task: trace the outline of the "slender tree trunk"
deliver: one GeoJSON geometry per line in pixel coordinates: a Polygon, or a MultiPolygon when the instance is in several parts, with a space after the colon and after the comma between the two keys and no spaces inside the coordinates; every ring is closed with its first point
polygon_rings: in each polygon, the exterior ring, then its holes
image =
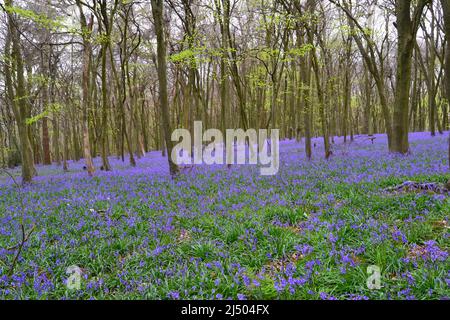
{"type": "MultiPolygon", "coordinates": [[[[54,111],[52,117],[52,144],[54,152],[53,159],[59,167],[61,165],[60,142],[60,132],[58,115],[58,111],[54,111]]],[[[53,50],[51,47],[50,50],[49,67],[50,73],[49,77],[50,83],[49,89],[50,101],[53,106],[55,102],[55,83],[56,83],[55,79],[57,74],[56,67],[56,63],[52,59],[53,50]]]]}
{"type": "Polygon", "coordinates": [[[106,64],[107,58],[107,48],[108,44],[103,44],[101,52],[102,66],[102,73],[101,77],[102,87],[102,122],[101,120],[102,125],[101,140],[101,150],[102,162],[103,170],[107,171],[111,171],[111,166],[108,157],[107,147],[108,131],[108,102],[109,102],[107,90],[106,64]]]}
{"type": "MultiPolygon", "coordinates": [[[[226,62],[228,55],[228,32],[225,31],[225,28],[228,24],[229,17],[228,16],[228,9],[224,7],[223,12],[224,14],[220,25],[222,37],[222,51],[220,63],[220,77],[221,75],[220,84],[221,110],[221,129],[223,133],[227,129],[229,114],[229,82],[226,62]]],[[[216,5],[220,8],[220,4],[216,5]]]]}
{"type": "MultiPolygon", "coordinates": [[[[304,112],[303,114],[305,138],[305,149],[306,157],[310,160],[312,157],[312,146],[311,119],[312,115],[311,92],[311,68],[308,57],[309,53],[299,58],[300,76],[301,80],[300,85],[303,99],[303,108],[304,112]]],[[[304,43],[303,42],[304,36],[298,31],[299,46],[302,47],[304,43]]]]}
{"type": "Polygon", "coordinates": [[[348,39],[347,38],[346,53],[345,77],[344,94],[344,108],[343,123],[343,127],[344,143],[347,143],[348,128],[350,112],[351,96],[351,76],[350,72],[351,64],[351,55],[352,39],[350,35],[348,39]]]}
{"type": "MultiPolygon", "coordinates": [[[[43,165],[51,165],[50,137],[49,136],[48,119],[45,115],[42,120],[42,136],[43,158],[43,165]]],[[[48,67],[47,62],[45,58],[45,53],[46,52],[42,53],[41,64],[42,73],[44,74],[44,77],[46,77],[44,86],[42,90],[42,106],[43,112],[47,113],[49,103],[48,94],[48,75],[49,77],[48,71],[48,67]]]]}
{"type": "Polygon", "coordinates": [[[168,153],[168,158],[170,173],[173,177],[177,174],[179,170],[178,166],[173,162],[171,157],[173,146],[171,138],[171,131],[169,109],[168,99],[167,80],[166,44],[164,29],[163,18],[164,3],[163,0],[151,0],[152,12],[157,38],[157,69],[159,84],[159,97],[162,116],[165,141],[168,153]]]}
{"type": "Polygon", "coordinates": [[[52,163],[51,161],[50,146],[49,130],[48,125],[48,118],[44,116],[42,123],[42,136],[43,156],[43,164],[46,165],[51,165],[52,163]]]}
{"type": "MultiPolygon", "coordinates": [[[[447,103],[449,106],[450,102],[450,2],[447,0],[440,0],[443,8],[444,18],[444,30],[446,35],[447,41],[445,53],[445,74],[444,93],[446,97],[447,103]]],[[[445,113],[444,116],[448,118],[448,114],[445,113]]],[[[449,129],[445,127],[444,130],[449,129]]],[[[446,123],[448,123],[448,119],[447,121],[446,123]]]]}
{"type": "Polygon", "coordinates": [[[435,32],[435,22],[434,11],[432,14],[429,39],[427,39],[427,52],[428,60],[427,58],[428,66],[428,96],[429,118],[429,125],[432,137],[436,135],[436,119],[437,121],[436,110],[437,107],[436,102],[436,82],[435,75],[436,59],[436,55],[434,46],[435,42],[434,36],[435,32]]]}
{"type": "MultiPolygon", "coordinates": [[[[325,157],[327,159],[331,156],[331,152],[328,131],[328,126],[326,118],[325,104],[324,95],[324,90],[321,82],[320,73],[320,67],[316,49],[317,48],[313,47],[310,53],[312,69],[313,69],[317,93],[319,111],[319,115],[321,120],[321,126],[324,143],[324,147],[325,157]]],[[[309,26],[307,26],[306,29],[307,34],[309,43],[314,43],[313,33],[309,26]]],[[[308,12],[310,13],[314,11],[315,5],[315,0],[308,0],[308,12]]]]}
{"type": "Polygon", "coordinates": [[[83,147],[83,151],[85,159],[86,169],[89,176],[93,176],[95,171],[91,153],[89,137],[89,110],[91,105],[90,92],[90,76],[91,54],[90,32],[92,32],[93,22],[93,17],[88,24],[83,11],[81,1],[77,0],[76,2],[80,12],[80,18],[83,35],[83,51],[82,84],[82,102],[83,106],[82,123],[83,147]]]}
{"type": "Polygon", "coordinates": [[[69,151],[69,141],[70,135],[69,130],[68,123],[67,119],[64,119],[63,122],[63,130],[64,134],[63,141],[63,169],[65,172],[68,171],[69,167],[68,165],[69,151]]]}
{"type": "Polygon", "coordinates": [[[372,102],[372,95],[371,91],[372,91],[370,78],[369,77],[367,68],[366,67],[364,72],[365,92],[365,98],[364,119],[364,128],[363,133],[370,135],[373,134],[372,126],[371,124],[372,102]]]}

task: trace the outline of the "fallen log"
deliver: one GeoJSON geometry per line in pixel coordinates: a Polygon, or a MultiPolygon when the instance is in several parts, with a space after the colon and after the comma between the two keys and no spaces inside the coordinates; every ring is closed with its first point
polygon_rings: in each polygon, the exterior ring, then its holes
{"type": "Polygon", "coordinates": [[[442,183],[419,183],[412,181],[407,181],[397,186],[391,187],[384,190],[387,192],[412,192],[416,191],[431,192],[439,194],[446,194],[450,193],[450,189],[449,186],[442,183]]]}

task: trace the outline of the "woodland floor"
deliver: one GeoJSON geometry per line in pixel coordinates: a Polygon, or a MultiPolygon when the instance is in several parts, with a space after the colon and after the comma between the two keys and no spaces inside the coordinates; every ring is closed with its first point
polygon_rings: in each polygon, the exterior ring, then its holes
{"type": "Polygon", "coordinates": [[[305,160],[303,144],[292,141],[281,142],[281,161],[279,175],[262,178],[257,167],[232,166],[197,167],[172,181],[168,176],[167,161],[156,151],[139,160],[137,168],[131,168],[112,157],[113,172],[98,172],[94,178],[87,178],[82,162],[70,163],[70,173],[64,173],[56,166],[38,167],[39,177],[21,191],[4,175],[0,175],[0,299],[260,299],[441,299],[450,297],[449,229],[450,195],[424,191],[388,193],[386,189],[408,181],[445,183],[449,178],[446,136],[431,138],[428,133],[411,134],[412,154],[407,157],[387,154],[386,136],[379,135],[373,143],[365,136],[356,137],[355,142],[343,144],[342,138],[336,139],[332,160],[322,160],[321,140],[317,139],[312,163],[305,160]],[[76,265],[83,269],[82,289],[70,292],[65,285],[67,267],[76,265]],[[381,267],[381,290],[369,290],[366,284],[370,264],[381,267]],[[26,232],[35,226],[19,256],[13,272],[9,274],[21,235],[20,226],[22,214],[26,232]]]}

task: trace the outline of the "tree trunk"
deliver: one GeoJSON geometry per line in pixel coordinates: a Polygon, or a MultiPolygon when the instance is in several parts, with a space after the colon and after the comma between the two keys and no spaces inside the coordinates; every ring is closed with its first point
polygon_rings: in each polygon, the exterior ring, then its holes
{"type": "MultiPolygon", "coordinates": [[[[220,62],[220,77],[221,75],[220,84],[221,110],[221,129],[223,133],[227,129],[229,114],[229,82],[226,62],[228,55],[228,33],[225,29],[229,23],[228,8],[224,7],[223,10],[223,14],[220,26],[222,38],[222,52],[220,62]]],[[[216,4],[219,10],[220,8],[220,4],[216,4]]],[[[223,3],[225,6],[228,2],[224,1],[223,3]]],[[[220,16],[220,10],[219,13],[220,16]]]]}
{"type": "MultiPolygon", "coordinates": [[[[47,116],[44,116],[42,120],[42,136],[43,158],[43,165],[51,165],[50,139],[49,135],[48,120],[47,116]]],[[[48,83],[47,79],[48,75],[48,67],[44,57],[46,53],[43,53],[41,64],[42,72],[45,78],[46,77],[44,86],[42,90],[42,112],[46,113],[48,109],[49,102],[48,97],[48,83]]]]}
{"type": "MultiPolygon", "coordinates": [[[[447,0],[440,0],[443,8],[444,18],[444,28],[447,40],[446,48],[445,53],[445,80],[444,89],[445,87],[444,93],[446,96],[447,103],[450,104],[450,2],[447,0]]],[[[448,117],[447,113],[444,115],[448,117]]],[[[449,128],[444,128],[445,130],[449,128]]]]}
{"type": "Polygon", "coordinates": [[[106,68],[107,48],[108,44],[103,44],[101,52],[102,64],[102,72],[101,76],[102,88],[102,119],[101,124],[102,122],[101,143],[101,150],[102,162],[103,170],[107,171],[111,171],[111,166],[109,162],[107,149],[108,129],[108,104],[107,85],[106,68]]]}
{"type": "Polygon", "coordinates": [[[412,60],[416,35],[425,5],[429,1],[425,0],[420,0],[414,11],[414,19],[411,18],[411,0],[396,0],[396,7],[397,27],[398,37],[396,81],[394,108],[393,127],[393,138],[391,151],[405,154],[409,152],[409,139],[408,141],[409,127],[408,119],[409,111],[409,99],[411,86],[412,60]]]}
{"type": "Polygon", "coordinates": [[[43,164],[46,165],[50,165],[52,164],[51,160],[50,149],[50,142],[48,124],[48,118],[44,116],[42,123],[42,136],[43,156],[43,164]]]}
{"type": "Polygon", "coordinates": [[[171,153],[172,155],[173,144],[171,138],[171,132],[168,100],[167,79],[166,45],[163,21],[163,10],[164,4],[163,0],[151,0],[152,11],[157,39],[157,69],[159,84],[159,96],[163,125],[165,141],[168,153],[168,158],[170,173],[173,177],[179,172],[179,168],[172,160],[171,153]]]}
{"type": "MultiPolygon", "coordinates": [[[[12,78],[12,72],[8,63],[5,63],[5,81],[7,89],[8,97],[14,113],[18,129],[21,148],[22,172],[22,184],[31,183],[33,177],[36,173],[33,160],[33,152],[27,124],[26,122],[27,118],[30,113],[30,106],[27,99],[27,90],[25,80],[23,59],[21,51],[20,37],[17,23],[14,19],[13,13],[8,12],[8,34],[5,43],[5,56],[10,57],[14,64],[13,70],[15,71],[16,86],[13,85],[12,78]],[[14,87],[16,87],[16,92],[14,92],[14,87]],[[12,46],[12,54],[11,51],[11,44],[12,46]]],[[[5,1],[5,6],[12,6],[12,1],[5,1]]]]}
{"type": "Polygon", "coordinates": [[[343,123],[343,127],[344,143],[348,142],[347,141],[348,128],[350,112],[351,102],[351,76],[350,72],[351,64],[351,58],[352,50],[351,52],[352,44],[352,38],[351,36],[347,39],[346,52],[346,58],[345,56],[346,62],[345,68],[344,95],[344,108],[343,123]]]}
{"type": "MultiPolygon", "coordinates": [[[[60,133],[58,117],[58,111],[55,111],[52,116],[52,144],[54,151],[53,159],[59,167],[61,165],[60,142],[59,144],[60,137],[60,133]]],[[[50,73],[49,77],[50,83],[49,90],[50,100],[49,100],[52,105],[55,103],[55,83],[56,83],[55,79],[57,75],[57,70],[56,62],[52,61],[51,57],[53,51],[51,47],[50,51],[49,66],[50,73]]]]}
{"type": "MultiPolygon", "coordinates": [[[[303,114],[305,137],[305,151],[307,159],[311,160],[312,156],[312,145],[311,138],[312,140],[311,125],[312,110],[311,97],[311,75],[310,71],[311,67],[307,57],[309,53],[300,57],[299,61],[300,71],[301,84],[300,84],[302,96],[304,114],[303,114]]],[[[299,41],[304,39],[304,35],[302,35],[298,31],[299,47],[303,46],[303,41],[299,41]]]]}
{"type": "Polygon", "coordinates": [[[69,141],[70,135],[69,130],[68,123],[67,119],[64,119],[63,122],[63,130],[64,134],[63,139],[63,169],[66,173],[67,172],[69,168],[68,164],[69,152],[69,141]]]}
{"type": "Polygon", "coordinates": [[[429,39],[427,39],[427,52],[428,60],[427,58],[428,66],[428,96],[429,118],[429,124],[432,137],[436,135],[436,119],[437,121],[436,110],[437,107],[436,102],[436,80],[435,76],[436,56],[434,44],[435,44],[434,33],[435,35],[435,17],[433,11],[432,14],[429,39]]]}
{"type": "Polygon", "coordinates": [[[89,138],[89,111],[91,103],[90,94],[90,75],[91,53],[90,32],[92,31],[93,23],[93,17],[88,25],[83,11],[81,1],[77,0],[76,2],[80,12],[80,20],[83,33],[83,52],[82,87],[82,102],[83,106],[82,123],[83,147],[83,151],[85,159],[86,167],[89,176],[93,176],[95,170],[92,159],[89,138]]]}
{"type": "MultiPolygon", "coordinates": [[[[313,47],[310,53],[311,63],[314,74],[315,81],[317,93],[319,111],[319,115],[321,120],[321,126],[324,143],[324,147],[325,159],[328,159],[331,155],[330,143],[329,139],[328,130],[328,126],[326,118],[325,104],[324,97],[324,90],[321,82],[320,73],[320,66],[317,54],[316,48],[313,47]]],[[[306,26],[307,37],[310,44],[314,43],[313,33],[309,26],[306,26]]],[[[314,11],[315,7],[315,0],[308,0],[308,10],[310,14],[314,11]]]]}

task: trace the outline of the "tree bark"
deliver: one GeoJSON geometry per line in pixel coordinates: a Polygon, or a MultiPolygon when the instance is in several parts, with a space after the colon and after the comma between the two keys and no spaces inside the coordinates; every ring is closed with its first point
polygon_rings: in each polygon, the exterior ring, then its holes
{"type": "MultiPolygon", "coordinates": [[[[18,26],[13,13],[8,12],[8,32],[5,47],[5,57],[11,57],[10,61],[14,64],[13,68],[10,67],[9,63],[5,63],[5,81],[9,101],[13,109],[18,129],[21,149],[22,173],[22,183],[26,184],[31,183],[36,171],[33,160],[33,152],[27,123],[26,121],[30,113],[30,106],[28,102],[27,90],[24,72],[24,66],[21,48],[19,31],[17,30],[18,26]],[[15,74],[16,86],[13,85],[12,70],[15,70],[15,74]],[[14,87],[16,88],[14,93],[14,87]]],[[[12,6],[12,1],[8,0],[4,2],[6,6],[12,6]]]]}
{"type": "Polygon", "coordinates": [[[178,166],[173,162],[171,157],[173,146],[171,138],[171,131],[168,100],[167,79],[166,45],[163,21],[163,11],[164,4],[163,0],[151,0],[152,11],[157,39],[157,69],[159,84],[159,97],[162,116],[164,136],[165,141],[168,153],[168,158],[170,173],[174,177],[179,171],[178,166]]]}
{"type": "MultiPolygon", "coordinates": [[[[46,115],[42,118],[42,136],[43,158],[43,165],[51,165],[50,137],[49,136],[48,119],[46,115]]],[[[44,82],[45,82],[44,86],[42,89],[42,111],[46,113],[48,109],[49,102],[48,95],[48,75],[49,77],[48,69],[48,65],[45,58],[45,52],[42,52],[41,63],[42,72],[45,78],[44,82]]]]}
{"type": "MultiPolygon", "coordinates": [[[[320,76],[320,66],[316,48],[313,46],[310,53],[311,63],[314,74],[314,77],[316,86],[318,102],[319,114],[321,122],[321,126],[324,143],[324,147],[325,159],[327,159],[331,156],[330,141],[329,142],[328,126],[326,118],[325,104],[324,99],[324,91],[320,76]]],[[[307,24],[306,29],[307,37],[310,44],[314,44],[314,37],[311,28],[307,24]]],[[[315,6],[315,0],[308,0],[308,13],[311,14],[314,12],[315,6]]]]}
{"type": "MultiPolygon", "coordinates": [[[[300,84],[302,96],[303,104],[303,121],[305,136],[305,151],[307,159],[311,160],[312,156],[312,146],[311,119],[312,115],[311,92],[311,68],[308,57],[309,53],[299,58],[300,76],[300,84]]],[[[298,32],[299,46],[303,46],[304,35],[298,32]]]]}
{"type": "MultiPolygon", "coordinates": [[[[447,0],[440,0],[443,8],[444,18],[444,29],[447,40],[446,48],[445,53],[445,82],[444,86],[445,88],[444,93],[446,96],[447,103],[450,104],[450,2],[447,0]]],[[[444,128],[445,131],[449,128],[444,128]]]]}
{"type": "Polygon", "coordinates": [[[83,147],[83,151],[85,159],[86,167],[89,176],[93,176],[95,172],[95,168],[92,159],[89,138],[89,115],[88,113],[91,105],[90,92],[90,75],[91,53],[90,33],[92,32],[93,22],[93,17],[88,24],[82,8],[81,0],[77,0],[76,3],[80,12],[80,19],[83,36],[83,59],[82,82],[82,102],[83,106],[82,123],[83,147]]]}
{"type": "Polygon", "coordinates": [[[416,5],[413,18],[411,16],[411,10],[412,0],[397,0],[396,3],[397,30],[398,34],[397,60],[396,84],[395,95],[393,125],[393,134],[392,151],[404,154],[409,153],[409,141],[408,137],[409,131],[409,125],[408,121],[409,111],[409,99],[411,86],[412,64],[412,59],[417,32],[424,8],[429,1],[427,0],[422,0],[416,5]]]}

